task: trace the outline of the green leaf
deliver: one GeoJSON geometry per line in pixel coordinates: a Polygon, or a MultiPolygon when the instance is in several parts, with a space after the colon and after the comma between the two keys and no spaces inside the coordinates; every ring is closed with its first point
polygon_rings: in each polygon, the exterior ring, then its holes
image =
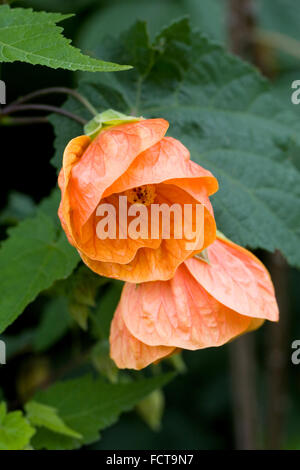
{"type": "Polygon", "coordinates": [[[95,306],[95,298],[99,287],[103,285],[108,282],[107,278],[101,277],[100,275],[96,274],[83,264],[81,264],[78,268],[66,282],[67,295],[69,296],[70,300],[90,307],[95,306]]]}
{"type": "Polygon", "coordinates": [[[106,339],[97,342],[93,348],[91,352],[91,359],[97,371],[109,380],[110,382],[115,383],[117,382],[119,370],[114,362],[110,357],[109,353],[110,349],[109,341],[106,339]]]}
{"type": "Polygon", "coordinates": [[[56,408],[39,403],[35,401],[30,401],[25,405],[25,409],[27,414],[28,419],[33,426],[44,427],[54,432],[78,439],[83,438],[80,434],[74,431],[65,424],[62,419],[58,416],[56,408]]]}
{"type": "Polygon", "coordinates": [[[57,200],[57,192],[53,196],[44,201],[35,217],[24,220],[16,227],[9,230],[9,238],[3,242],[0,251],[0,332],[4,331],[23,311],[28,304],[33,301],[40,292],[50,287],[54,281],[68,277],[79,261],[79,257],[76,251],[68,243],[64,233],[59,229],[57,217],[53,218],[53,209],[58,207],[57,200]]]}
{"type": "Polygon", "coordinates": [[[148,395],[154,390],[163,386],[171,380],[174,376],[173,374],[165,374],[154,378],[139,380],[135,382],[118,384],[108,384],[99,379],[95,380],[89,375],[55,384],[47,390],[38,392],[34,400],[46,405],[55,407],[63,421],[68,426],[83,436],[83,441],[67,437],[56,435],[58,434],[45,430],[38,430],[33,442],[33,446],[38,449],[43,448],[52,449],[71,449],[79,447],[82,443],[87,444],[98,440],[100,431],[113,424],[122,412],[132,409],[140,400],[148,395]]]}
{"type": "Polygon", "coordinates": [[[68,329],[70,322],[70,318],[68,310],[68,303],[66,298],[61,297],[53,299],[47,304],[43,312],[41,321],[34,333],[33,347],[36,352],[41,352],[46,350],[62,338],[68,329]]]}
{"type": "Polygon", "coordinates": [[[128,70],[130,66],[114,64],[83,55],[79,50],[70,45],[70,40],[66,39],[62,34],[63,29],[55,25],[73,15],[64,15],[57,13],[35,12],[31,9],[13,8],[12,10],[7,4],[0,7],[0,62],[10,62],[19,61],[48,66],[55,69],[60,68],[93,72],[101,71],[110,72],[108,71],[128,70]]]}
{"type": "Polygon", "coordinates": [[[68,310],[69,312],[82,329],[86,330],[87,326],[87,323],[90,311],[90,307],[94,307],[96,303],[96,298],[99,287],[108,282],[108,279],[100,276],[96,274],[84,265],[82,263],[72,274],[68,279],[56,283],[54,287],[54,293],[67,297],[68,301],[68,310]]]}
{"type": "Polygon", "coordinates": [[[296,3],[292,0],[257,0],[258,16],[260,26],[271,31],[278,31],[296,39],[300,39],[299,26],[299,20],[300,8],[299,3],[296,3]]]}
{"type": "MultiPolygon", "coordinates": [[[[127,114],[142,115],[149,118],[164,117],[170,122],[169,135],[179,139],[189,148],[193,160],[213,172],[219,181],[220,189],[212,199],[218,228],[227,236],[241,245],[273,251],[279,248],[291,264],[300,267],[300,176],[293,163],[292,151],[300,146],[300,122],[296,114],[288,110],[275,98],[270,85],[253,67],[228,53],[219,45],[201,33],[191,31],[188,21],[184,19],[173,24],[160,33],[152,46],[144,23],[139,22],[118,40],[105,43],[105,52],[100,44],[98,51],[134,64],[134,70],[122,74],[102,75],[97,83],[91,78],[81,82],[80,89],[98,109],[112,108],[127,114]]],[[[70,134],[64,140],[62,119],[58,116],[55,127],[57,151],[56,163],[70,134]]],[[[70,100],[68,106],[73,107],[70,100]]]]}
{"type": "Polygon", "coordinates": [[[106,286],[104,291],[98,300],[97,305],[92,315],[93,334],[98,338],[105,339],[109,337],[110,326],[112,319],[120,298],[123,283],[119,281],[113,281],[107,286],[106,286]]]}
{"type": "Polygon", "coordinates": [[[79,44],[83,50],[92,51],[96,50],[100,41],[108,35],[113,35],[117,37],[123,31],[128,29],[136,20],[143,20],[147,22],[152,37],[163,28],[162,27],[174,20],[185,15],[189,16],[193,26],[202,30],[216,39],[225,42],[226,34],[226,23],[224,20],[226,13],[226,3],[222,0],[182,0],[178,1],[170,0],[125,0],[115,0],[112,2],[108,2],[104,9],[102,4],[97,10],[93,9],[87,19],[83,24],[79,37],[79,44]]]}
{"type": "Polygon", "coordinates": [[[21,411],[14,411],[7,414],[6,405],[3,401],[0,405],[0,450],[22,450],[26,448],[29,444],[31,437],[35,434],[35,429],[29,424],[27,420],[23,415],[21,411]]]}

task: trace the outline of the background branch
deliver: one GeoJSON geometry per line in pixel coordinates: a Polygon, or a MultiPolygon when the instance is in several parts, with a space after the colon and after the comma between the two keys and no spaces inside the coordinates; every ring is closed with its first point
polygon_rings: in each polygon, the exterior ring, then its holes
{"type": "MultiPolygon", "coordinates": [[[[254,334],[248,334],[236,340],[229,345],[230,351],[230,362],[232,382],[232,395],[234,426],[235,444],[237,449],[257,449],[259,432],[258,423],[258,415],[256,377],[255,338],[254,334]]],[[[253,5],[251,0],[229,0],[228,16],[229,20],[229,32],[231,51],[247,60],[254,60],[253,41],[255,22],[253,11],[253,5]]]]}
{"type": "MultiPolygon", "coordinates": [[[[278,449],[282,447],[286,412],[287,380],[286,370],[287,366],[288,336],[288,314],[289,310],[288,289],[288,266],[281,254],[277,253],[266,255],[266,262],[271,274],[275,289],[280,311],[280,324],[265,324],[266,343],[265,347],[266,355],[266,368],[263,375],[267,377],[265,398],[267,411],[265,431],[265,441],[267,448],[278,449]]],[[[254,335],[247,335],[231,345],[231,363],[234,406],[234,415],[236,444],[238,448],[256,448],[259,435],[257,397],[255,374],[255,350],[254,335]]],[[[290,49],[295,48],[295,42],[291,40],[285,40],[280,34],[265,36],[257,29],[254,12],[254,2],[250,0],[229,0],[230,7],[229,12],[229,28],[232,51],[255,64],[263,72],[268,69],[262,60],[265,55],[260,53],[260,40],[269,41],[269,45],[276,38],[274,46],[278,48],[280,40],[281,49],[290,49]]]]}
{"type": "Polygon", "coordinates": [[[87,120],[64,109],[49,105],[43,104],[16,104],[12,105],[7,106],[9,107],[4,107],[0,116],[6,117],[11,114],[30,110],[45,111],[52,113],[60,114],[65,116],[73,120],[74,120],[83,125],[87,124],[87,120]]]}
{"type": "Polygon", "coordinates": [[[266,445],[268,449],[281,449],[283,444],[285,425],[287,407],[288,379],[287,369],[289,352],[290,348],[288,343],[289,333],[289,300],[288,277],[288,265],[280,252],[267,255],[267,261],[271,276],[276,290],[276,294],[280,312],[280,323],[270,323],[266,326],[267,374],[267,400],[266,445]]]}

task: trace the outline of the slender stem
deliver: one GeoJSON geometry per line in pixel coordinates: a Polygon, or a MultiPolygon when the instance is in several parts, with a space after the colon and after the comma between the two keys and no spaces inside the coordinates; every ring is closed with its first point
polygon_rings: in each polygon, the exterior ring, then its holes
{"type": "Polygon", "coordinates": [[[266,329],[266,338],[267,394],[268,399],[267,404],[266,431],[266,445],[268,449],[276,450],[281,449],[284,441],[286,426],[288,399],[288,356],[289,346],[288,342],[289,334],[289,315],[290,309],[289,292],[288,265],[279,251],[274,253],[267,255],[268,266],[274,283],[280,312],[280,324],[270,323],[266,329]]]}
{"type": "MultiPolygon", "coordinates": [[[[9,114],[12,114],[18,112],[31,110],[46,111],[53,113],[60,114],[65,116],[78,122],[83,125],[87,124],[87,120],[64,109],[49,105],[41,104],[29,104],[21,105],[23,104],[17,105],[17,104],[13,106],[11,105],[9,109],[9,114]]],[[[2,114],[3,115],[7,115],[7,109],[3,107],[2,114]]]]}
{"type": "Polygon", "coordinates": [[[258,414],[257,401],[256,378],[255,345],[255,337],[253,333],[248,334],[235,340],[229,345],[231,372],[232,395],[233,403],[234,432],[235,436],[235,445],[237,450],[254,450],[258,448],[258,414]]]}
{"type": "Polygon", "coordinates": [[[255,33],[255,24],[253,0],[229,0],[229,28],[230,44],[232,52],[246,59],[252,60],[255,59],[253,45],[253,37],[255,33]]]}
{"type": "Polygon", "coordinates": [[[40,123],[47,123],[49,122],[47,118],[48,117],[25,117],[15,118],[8,116],[3,116],[5,117],[0,117],[0,125],[8,126],[19,125],[37,124],[40,123]]]}
{"type": "Polygon", "coordinates": [[[300,41],[294,39],[280,33],[276,32],[269,31],[265,31],[257,28],[256,32],[255,41],[267,46],[273,49],[277,49],[282,51],[298,59],[300,58],[300,41]]]}
{"type": "MultiPolygon", "coordinates": [[[[267,325],[265,329],[267,337],[267,346],[264,352],[266,356],[267,396],[267,422],[265,428],[266,447],[273,449],[280,449],[284,440],[285,424],[287,412],[287,365],[289,310],[288,287],[288,266],[279,252],[267,256],[268,264],[275,287],[281,318],[279,325],[275,324],[267,325]]],[[[270,71],[264,55],[258,50],[257,45],[265,45],[282,50],[300,59],[299,42],[278,33],[261,31],[256,28],[253,12],[254,0],[231,0],[231,6],[235,11],[234,21],[231,25],[231,38],[235,43],[235,52],[252,59],[255,64],[262,71],[270,76],[270,71]],[[252,18],[244,19],[252,13],[252,18]]],[[[233,364],[232,368],[236,385],[241,391],[240,398],[246,411],[248,407],[248,416],[253,416],[254,411],[257,415],[257,407],[251,398],[247,397],[247,392],[246,388],[253,391],[254,379],[250,381],[248,377],[243,378],[243,369],[242,364],[244,352],[240,350],[232,359],[233,364]],[[243,383],[247,379],[247,388],[245,383],[243,392],[243,383]]],[[[243,425],[245,431],[253,433],[253,423],[251,418],[246,421],[251,425],[245,423],[236,408],[236,440],[241,439],[239,431],[243,425]]],[[[250,369],[255,365],[252,352],[252,357],[248,354],[248,365],[244,365],[245,370],[250,369]]],[[[248,346],[244,344],[244,348],[248,346]]],[[[243,445],[242,441],[239,445],[243,445]]]]}
{"type": "MultiPolygon", "coordinates": [[[[251,334],[247,334],[229,345],[230,353],[230,361],[232,381],[233,415],[234,419],[235,437],[236,448],[241,450],[246,449],[257,449],[258,445],[259,425],[259,415],[257,403],[256,363],[255,350],[255,336],[251,334]]],[[[229,29],[231,46],[231,50],[239,56],[255,61],[255,53],[252,40],[255,26],[255,19],[253,13],[253,0],[229,0],[229,29]]]]}
{"type": "Polygon", "coordinates": [[[34,99],[38,97],[56,93],[59,94],[68,94],[72,96],[84,105],[90,112],[94,116],[98,114],[97,110],[93,106],[88,100],[75,90],[65,87],[52,87],[48,88],[37,90],[22,97],[13,102],[5,108],[5,112],[9,113],[11,107],[13,107],[17,104],[25,103],[34,99]]]}

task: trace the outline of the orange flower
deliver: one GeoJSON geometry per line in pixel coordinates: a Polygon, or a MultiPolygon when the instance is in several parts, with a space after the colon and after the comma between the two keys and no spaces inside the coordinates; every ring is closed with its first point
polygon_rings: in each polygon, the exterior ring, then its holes
{"type": "Polygon", "coordinates": [[[194,253],[186,249],[186,240],[178,239],[163,239],[160,231],[158,239],[127,238],[105,239],[98,238],[96,229],[99,218],[96,212],[100,202],[108,203],[118,209],[118,195],[127,195],[128,206],[136,202],[143,204],[149,212],[151,203],[165,203],[170,206],[174,203],[201,204],[204,209],[204,238],[197,250],[203,249],[215,240],[216,232],[214,217],[208,197],[218,189],[217,181],[209,172],[190,160],[189,152],[179,141],[169,137],[164,137],[169,124],[163,119],[142,119],[135,122],[125,123],[104,129],[92,140],[87,136],[81,136],[74,139],[68,144],[64,152],[63,167],[59,175],[59,184],[62,194],[59,215],[63,227],[71,244],[75,246],[83,260],[92,270],[101,275],[136,282],[171,279],[180,264],[194,253]]]}
{"type": "Polygon", "coordinates": [[[218,238],[207,250],[210,264],[194,257],[187,260],[179,267],[173,279],[166,282],[157,281],[138,285],[126,283],[112,323],[110,336],[111,356],[119,368],[140,369],[174,352],[178,348],[193,350],[219,346],[246,332],[256,329],[266,320],[277,321],[279,315],[272,282],[264,265],[251,253],[226,239],[218,238]]]}

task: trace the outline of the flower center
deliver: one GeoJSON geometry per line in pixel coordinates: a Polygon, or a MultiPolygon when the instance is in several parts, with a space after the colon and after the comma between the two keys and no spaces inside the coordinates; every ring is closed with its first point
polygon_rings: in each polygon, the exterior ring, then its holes
{"type": "Polygon", "coordinates": [[[155,185],[150,184],[148,185],[144,185],[137,187],[131,189],[124,192],[125,196],[127,196],[128,202],[132,204],[142,204],[146,206],[147,206],[151,205],[154,201],[156,196],[156,192],[155,185]]]}

